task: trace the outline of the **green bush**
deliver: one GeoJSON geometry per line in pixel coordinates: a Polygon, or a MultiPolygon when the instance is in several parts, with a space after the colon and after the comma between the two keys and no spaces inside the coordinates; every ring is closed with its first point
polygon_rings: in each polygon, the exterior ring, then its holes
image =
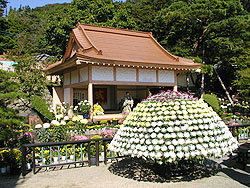
{"type": "Polygon", "coordinates": [[[108,123],[108,121],[107,120],[104,120],[100,121],[100,124],[103,125],[107,125],[108,123]]]}
{"type": "MultiPolygon", "coordinates": [[[[96,156],[96,151],[95,142],[93,141],[91,142],[90,151],[90,156],[96,156]]],[[[104,151],[103,141],[99,141],[99,154],[104,151]]],[[[102,137],[98,135],[96,135],[90,138],[91,139],[101,139],[102,137]]]]}
{"type": "Polygon", "coordinates": [[[16,149],[9,150],[5,149],[0,151],[0,167],[10,166],[12,170],[13,169],[17,169],[21,167],[21,158],[22,154],[20,150],[16,149]]]}
{"type": "Polygon", "coordinates": [[[53,120],[54,115],[53,114],[53,113],[49,111],[49,107],[45,100],[40,97],[35,95],[31,97],[31,106],[34,110],[38,112],[42,119],[53,120]]]}
{"type": "Polygon", "coordinates": [[[68,141],[70,138],[69,134],[66,133],[66,129],[64,127],[60,126],[58,127],[52,127],[48,129],[37,129],[36,131],[39,143],[40,142],[53,142],[68,141]]]}
{"type": "Polygon", "coordinates": [[[203,97],[204,101],[208,103],[213,109],[214,111],[220,115],[222,114],[222,111],[220,106],[216,95],[214,94],[205,94],[203,97]]]}

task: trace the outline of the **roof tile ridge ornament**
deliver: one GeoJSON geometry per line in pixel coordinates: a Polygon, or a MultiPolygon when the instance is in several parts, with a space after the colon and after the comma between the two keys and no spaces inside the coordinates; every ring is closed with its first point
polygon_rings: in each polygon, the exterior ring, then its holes
{"type": "Polygon", "coordinates": [[[159,47],[166,53],[172,57],[176,62],[180,62],[180,60],[188,60],[186,61],[184,62],[186,63],[194,63],[193,60],[185,58],[184,58],[177,56],[174,55],[169,52],[159,44],[159,43],[153,36],[151,31],[149,34],[149,35],[151,38],[157,45],[159,47]],[[193,61],[191,62],[186,62],[188,61],[193,61]]]}
{"type": "Polygon", "coordinates": [[[81,23],[79,21],[77,25],[78,28],[83,34],[91,45],[91,47],[92,47],[96,50],[98,55],[102,55],[102,53],[103,55],[102,50],[99,50],[90,39],[86,32],[85,31],[85,30],[81,23]]]}
{"type": "Polygon", "coordinates": [[[121,31],[132,32],[136,33],[147,34],[151,33],[152,32],[139,31],[127,29],[120,28],[110,27],[103,26],[97,25],[86,24],[82,24],[80,23],[82,25],[93,27],[108,29],[112,29],[121,31]]]}

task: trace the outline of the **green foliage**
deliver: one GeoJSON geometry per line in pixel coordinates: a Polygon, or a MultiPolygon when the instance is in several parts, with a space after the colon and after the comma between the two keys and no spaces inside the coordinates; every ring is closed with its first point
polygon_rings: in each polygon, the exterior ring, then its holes
{"type": "Polygon", "coordinates": [[[209,95],[211,94],[205,94],[203,97],[204,101],[208,103],[213,109],[214,111],[220,115],[221,115],[221,108],[218,101],[217,96],[214,94],[209,95]]]}
{"type": "MultiPolygon", "coordinates": [[[[236,72],[237,68],[233,65],[240,63],[246,64],[246,60],[238,58],[244,55],[249,56],[248,50],[250,47],[249,39],[250,33],[250,19],[249,14],[244,10],[240,1],[229,0],[225,1],[215,0],[211,1],[205,0],[188,1],[173,1],[164,8],[159,11],[155,17],[153,30],[159,42],[167,49],[174,54],[186,57],[198,57],[204,61],[208,65],[213,65],[219,62],[222,62],[221,70],[218,71],[227,88],[228,87],[232,87],[233,80],[237,78],[236,72]]],[[[204,87],[213,91],[220,89],[221,88],[217,79],[206,78],[208,87],[204,87]]],[[[212,69],[208,67],[204,67],[207,71],[212,69]]]]}
{"type": "Polygon", "coordinates": [[[100,121],[100,124],[103,125],[107,125],[108,123],[108,121],[107,120],[104,120],[100,121]]]}
{"type": "Polygon", "coordinates": [[[47,90],[47,82],[45,73],[42,71],[43,65],[46,62],[37,62],[35,58],[29,55],[25,55],[25,56],[16,57],[12,57],[14,61],[18,63],[15,66],[15,70],[18,77],[19,86],[19,90],[26,94],[26,96],[22,101],[22,106],[26,108],[30,108],[31,102],[31,97],[35,95],[38,96],[44,96],[45,90],[46,88],[47,90]]]}
{"type": "Polygon", "coordinates": [[[16,10],[11,10],[7,17],[1,17],[0,23],[1,27],[4,32],[0,37],[0,53],[11,51],[15,55],[38,53],[46,53],[50,55],[55,56],[59,59],[63,56],[72,30],[78,22],[90,24],[153,32],[153,34],[163,47],[175,55],[191,58],[200,63],[204,61],[206,65],[202,69],[207,74],[205,80],[206,82],[205,89],[213,91],[221,88],[217,79],[212,76],[211,66],[219,62],[222,63],[221,69],[217,70],[226,87],[232,87],[232,92],[236,93],[238,91],[244,97],[248,96],[248,80],[245,75],[247,72],[244,67],[249,62],[250,46],[249,40],[250,32],[250,25],[249,2],[245,0],[238,1],[232,0],[184,0],[180,1],[176,0],[136,0],[123,2],[119,2],[110,0],[75,0],[69,4],[57,4],[31,9],[27,7],[16,10]]]}
{"type": "Polygon", "coordinates": [[[242,96],[247,99],[250,100],[250,67],[245,69],[244,69],[237,72],[239,76],[239,79],[235,80],[235,85],[237,85],[242,96]]]}
{"type": "Polygon", "coordinates": [[[0,167],[5,167],[10,166],[12,170],[16,169],[21,168],[21,162],[22,162],[21,158],[22,154],[20,150],[16,149],[13,149],[9,151],[5,149],[0,151],[0,167]]]}
{"type": "Polygon", "coordinates": [[[43,116],[43,120],[45,118],[49,120],[53,120],[54,116],[52,112],[49,111],[49,107],[45,100],[40,97],[35,95],[31,97],[31,108],[35,109],[39,114],[43,116]]]}
{"type": "Polygon", "coordinates": [[[81,101],[78,103],[78,107],[77,105],[78,109],[77,107],[78,112],[80,112],[82,114],[89,114],[91,106],[88,101],[81,101]]]}
{"type": "Polygon", "coordinates": [[[52,127],[45,129],[37,129],[36,131],[38,138],[39,142],[53,142],[68,141],[70,138],[68,134],[66,134],[66,127],[60,126],[58,127],[52,127]]]}
{"type": "Polygon", "coordinates": [[[5,6],[6,8],[7,2],[6,0],[5,0],[0,0],[0,12],[1,16],[2,16],[5,6]]]}
{"type": "Polygon", "coordinates": [[[38,141],[42,143],[49,142],[51,141],[52,132],[50,131],[48,130],[50,129],[37,129],[36,132],[38,139],[38,141]]]}
{"type": "Polygon", "coordinates": [[[45,35],[41,36],[40,45],[44,48],[46,53],[56,56],[60,58],[63,56],[66,49],[70,34],[73,28],[75,28],[78,22],[89,24],[107,26],[122,28],[134,29],[135,23],[130,15],[132,8],[131,6],[127,6],[121,3],[114,4],[111,0],[74,0],[71,4],[62,8],[54,9],[53,14],[48,15],[48,22],[45,29],[45,35]]]}
{"type": "Polygon", "coordinates": [[[212,65],[208,65],[204,64],[205,65],[202,65],[201,69],[201,73],[208,74],[206,75],[213,76],[213,66],[212,65]]]}
{"type": "MultiPolygon", "coordinates": [[[[47,22],[49,15],[53,14],[54,10],[67,6],[67,4],[57,4],[53,5],[47,5],[43,7],[39,7],[34,9],[31,9],[28,7],[21,8],[17,10],[11,9],[7,17],[3,18],[3,21],[7,23],[0,29],[4,31],[3,35],[0,35],[3,38],[0,41],[0,52],[6,52],[11,49],[16,55],[20,55],[28,53],[44,53],[44,49],[40,42],[41,38],[43,37],[44,31],[48,22],[47,22]]],[[[1,24],[4,22],[0,22],[1,24]]]]}
{"type": "Polygon", "coordinates": [[[18,109],[14,108],[15,104],[15,103],[19,102],[18,99],[25,97],[24,93],[20,92],[19,88],[20,84],[18,82],[17,75],[14,73],[0,70],[0,140],[3,140],[6,146],[11,148],[17,146],[18,142],[18,137],[19,131],[21,131],[23,127],[23,123],[21,122],[25,119],[17,114],[19,113],[18,109]]]}
{"type": "MultiPolygon", "coordinates": [[[[96,149],[95,142],[93,141],[91,142],[90,151],[90,155],[92,156],[96,156],[96,149]]],[[[99,141],[99,154],[104,151],[104,149],[103,142],[101,141],[99,141]]],[[[101,139],[102,137],[98,135],[94,136],[89,139],[101,139]]]]}
{"type": "Polygon", "coordinates": [[[67,124],[67,126],[74,126],[75,123],[73,121],[69,121],[67,124]]]}

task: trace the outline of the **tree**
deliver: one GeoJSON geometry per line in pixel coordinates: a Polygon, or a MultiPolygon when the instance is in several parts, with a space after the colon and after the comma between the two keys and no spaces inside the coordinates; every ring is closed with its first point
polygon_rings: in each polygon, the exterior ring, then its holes
{"type": "Polygon", "coordinates": [[[17,136],[22,127],[24,118],[19,116],[18,114],[18,110],[19,109],[15,108],[15,104],[18,100],[19,99],[25,97],[25,94],[19,90],[20,85],[18,81],[17,75],[18,74],[1,70],[0,71],[0,142],[2,139],[5,143],[5,144],[11,147],[15,145],[17,142],[17,136]]]}
{"type": "Polygon", "coordinates": [[[2,17],[2,15],[4,11],[5,6],[6,8],[7,2],[6,0],[5,0],[0,0],[0,12],[2,17]]]}
{"type": "Polygon", "coordinates": [[[123,6],[123,3],[118,3],[114,4],[111,0],[74,0],[71,5],[58,9],[54,9],[53,14],[50,14],[44,36],[42,38],[40,41],[41,46],[42,46],[46,49],[46,53],[60,58],[63,56],[66,49],[70,34],[73,28],[75,28],[77,23],[80,22],[85,24],[89,24],[114,27],[131,29],[135,29],[135,23],[130,15],[132,11],[130,6],[123,6]]]}
{"type": "Polygon", "coordinates": [[[43,35],[48,22],[47,22],[49,15],[52,15],[56,9],[67,6],[69,4],[53,4],[51,5],[47,5],[43,7],[39,7],[31,10],[28,6],[20,8],[17,10],[10,10],[8,16],[2,18],[3,22],[0,23],[1,27],[0,53],[7,52],[10,50],[17,55],[36,53],[44,53],[44,49],[39,42],[43,35]]]}
{"type": "MultiPolygon", "coordinates": [[[[249,24],[250,18],[248,13],[243,8],[240,2],[231,0],[226,1],[212,0],[194,0],[196,1],[187,0],[174,2],[168,7],[159,11],[159,12],[154,21],[154,32],[159,42],[166,48],[173,53],[180,56],[198,58],[208,64],[214,65],[219,62],[223,62],[218,72],[227,87],[232,87],[232,81],[237,78],[235,73],[237,69],[235,65],[240,63],[237,58],[247,53],[245,49],[249,49],[249,43],[250,29],[249,24]]],[[[210,80],[207,84],[207,89],[214,91],[214,87],[218,92],[218,88],[213,86],[219,82],[209,82],[215,80],[209,79],[210,80]]]]}
{"type": "Polygon", "coordinates": [[[34,56],[28,55],[24,55],[26,56],[20,56],[12,59],[17,63],[15,66],[15,70],[17,74],[19,83],[19,90],[26,94],[26,97],[22,99],[23,105],[23,107],[28,108],[30,108],[31,102],[31,97],[35,95],[43,97],[47,88],[48,82],[46,79],[46,76],[42,69],[45,65],[43,64],[47,62],[38,62],[34,56]]]}

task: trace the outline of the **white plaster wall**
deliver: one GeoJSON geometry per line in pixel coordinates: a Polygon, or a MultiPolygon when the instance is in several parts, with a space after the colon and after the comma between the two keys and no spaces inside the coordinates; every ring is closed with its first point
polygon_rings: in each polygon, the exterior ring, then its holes
{"type": "Polygon", "coordinates": [[[135,82],[136,82],[136,69],[126,68],[117,68],[116,71],[116,80],[119,81],[135,82]]]}
{"type": "Polygon", "coordinates": [[[147,70],[139,69],[139,82],[156,82],[156,70],[147,70]]]}
{"type": "Polygon", "coordinates": [[[97,66],[93,66],[92,69],[92,80],[103,81],[113,81],[114,79],[113,67],[105,67],[97,66]]]}
{"type": "Polygon", "coordinates": [[[53,93],[52,94],[53,98],[52,99],[52,104],[55,111],[55,109],[57,104],[61,104],[63,102],[63,98],[64,94],[63,93],[64,91],[62,87],[53,87],[52,89],[53,93]]]}
{"type": "Polygon", "coordinates": [[[79,70],[74,70],[76,71],[72,71],[71,74],[71,84],[74,84],[79,82],[78,71],[79,70]]]}
{"type": "Polygon", "coordinates": [[[70,104],[70,88],[64,88],[64,102],[70,104]]]}
{"type": "MultiPolygon", "coordinates": [[[[186,87],[187,86],[186,81],[186,73],[182,73],[177,76],[177,80],[178,86],[182,86],[186,87]]],[[[193,82],[192,82],[190,74],[189,75],[189,86],[194,86],[193,82]]],[[[197,77],[195,73],[191,73],[193,77],[194,81],[195,82],[197,78],[197,77]]]]}
{"type": "Polygon", "coordinates": [[[81,68],[80,71],[80,82],[83,82],[88,81],[88,67],[83,67],[85,68],[81,68]]]}
{"type": "Polygon", "coordinates": [[[174,83],[175,81],[174,75],[174,71],[159,70],[158,73],[158,77],[160,78],[158,78],[160,83],[174,83]]]}
{"type": "Polygon", "coordinates": [[[64,78],[63,76],[64,81],[64,85],[70,85],[70,73],[64,73],[64,78]]]}

